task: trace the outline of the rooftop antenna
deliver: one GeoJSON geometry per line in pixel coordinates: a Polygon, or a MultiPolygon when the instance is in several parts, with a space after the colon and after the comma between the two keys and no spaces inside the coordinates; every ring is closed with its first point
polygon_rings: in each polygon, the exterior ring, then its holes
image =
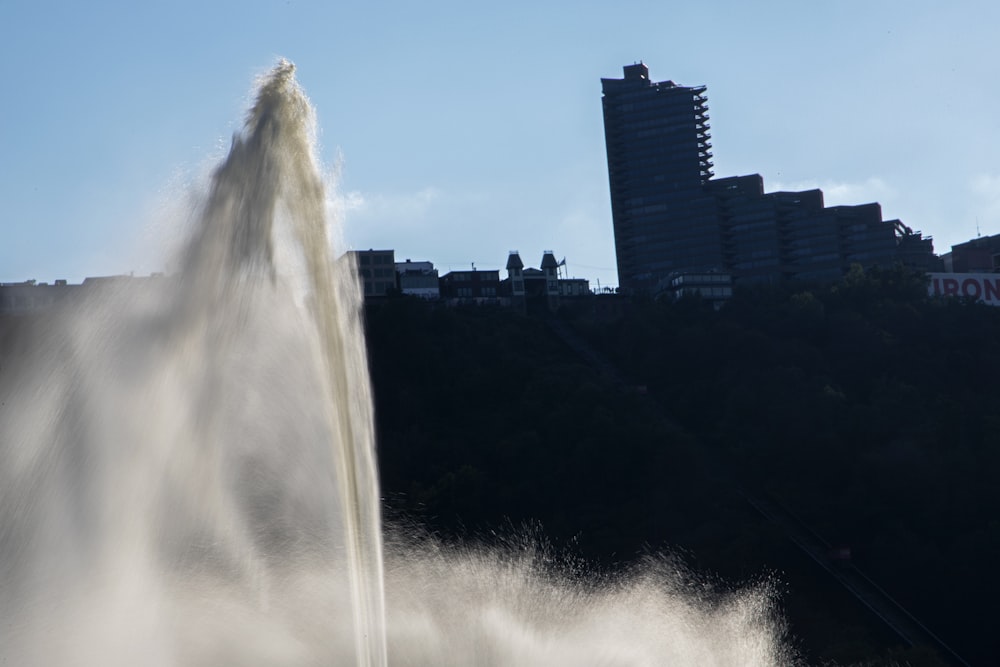
{"type": "Polygon", "coordinates": [[[978,220],[978,216],[976,217],[977,233],[977,238],[979,238],[981,237],[979,221],[978,220]]]}

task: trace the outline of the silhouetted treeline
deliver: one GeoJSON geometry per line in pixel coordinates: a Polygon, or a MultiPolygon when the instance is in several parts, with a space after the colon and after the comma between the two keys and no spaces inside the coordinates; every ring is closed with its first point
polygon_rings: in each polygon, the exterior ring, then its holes
{"type": "MultiPolygon", "coordinates": [[[[850,548],[853,562],[976,664],[991,664],[999,647],[986,629],[1000,586],[994,563],[1000,555],[1000,411],[994,386],[1000,375],[1000,309],[952,300],[930,300],[921,278],[896,271],[852,272],[836,287],[743,290],[719,312],[698,301],[633,303],[617,319],[596,319],[584,308],[560,311],[560,316],[621,371],[625,384],[600,374],[566,346],[544,321],[496,308],[451,309],[400,297],[369,306],[366,314],[379,437],[381,475],[388,511],[414,516],[444,536],[474,537],[510,525],[539,521],[547,537],[600,564],[627,561],[645,550],[671,549],[683,553],[692,565],[736,584],[774,570],[788,586],[782,601],[808,656],[847,662],[878,653],[896,641],[800,556],[779,531],[748,509],[732,485],[776,497],[832,543],[850,548]]],[[[913,664],[936,664],[933,658],[912,650],[899,656],[913,664]]]]}

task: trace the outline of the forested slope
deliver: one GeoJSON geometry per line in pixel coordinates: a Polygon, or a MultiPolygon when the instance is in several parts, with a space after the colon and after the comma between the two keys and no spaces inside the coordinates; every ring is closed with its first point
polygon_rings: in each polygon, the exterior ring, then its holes
{"type": "Polygon", "coordinates": [[[399,297],[370,305],[366,314],[376,406],[381,472],[388,514],[403,512],[445,536],[477,537],[509,525],[538,522],[548,538],[601,566],[630,561],[646,551],[673,550],[695,568],[735,584],[774,572],[787,583],[783,603],[808,655],[848,662],[883,652],[896,641],[791,548],[780,531],[752,511],[732,487],[733,475],[744,488],[778,498],[831,542],[850,547],[853,560],[948,641],[978,661],[989,661],[997,647],[981,629],[998,591],[992,564],[1000,554],[997,429],[1000,413],[991,379],[1000,377],[1000,311],[972,304],[929,301],[919,279],[900,272],[854,273],[834,288],[744,292],[718,312],[698,302],[631,304],[619,318],[594,318],[589,307],[565,308],[558,315],[618,367],[628,383],[614,384],[566,346],[544,321],[493,308],[450,309],[399,297]]]}

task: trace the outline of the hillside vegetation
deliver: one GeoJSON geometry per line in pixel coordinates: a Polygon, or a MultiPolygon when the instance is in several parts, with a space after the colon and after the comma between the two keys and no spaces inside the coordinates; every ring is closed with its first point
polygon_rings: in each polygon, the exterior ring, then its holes
{"type": "MultiPolygon", "coordinates": [[[[650,552],[669,551],[697,570],[735,585],[774,573],[787,587],[782,603],[807,656],[849,663],[887,651],[898,642],[791,546],[782,533],[750,509],[734,487],[777,499],[830,542],[850,549],[852,561],[968,659],[986,665],[999,658],[997,640],[981,633],[1000,588],[994,565],[1000,555],[1000,408],[994,383],[1000,378],[1000,309],[954,300],[929,300],[922,278],[899,271],[854,271],[835,287],[744,290],[718,312],[699,301],[632,303],[615,318],[596,318],[586,305],[561,310],[558,316],[619,370],[623,383],[603,374],[568,347],[545,321],[494,308],[449,309],[400,297],[369,306],[367,318],[383,486],[388,514],[404,514],[448,538],[488,539],[491,532],[538,525],[549,540],[601,567],[626,563],[650,552]]],[[[934,657],[911,651],[896,660],[938,665],[934,657]]]]}

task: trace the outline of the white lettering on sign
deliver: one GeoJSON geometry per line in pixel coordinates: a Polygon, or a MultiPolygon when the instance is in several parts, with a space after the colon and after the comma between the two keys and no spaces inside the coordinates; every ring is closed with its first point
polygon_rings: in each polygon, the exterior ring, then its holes
{"type": "Polygon", "coordinates": [[[945,296],[962,297],[983,302],[990,305],[1000,306],[1000,274],[986,273],[930,273],[929,296],[945,296]]]}

